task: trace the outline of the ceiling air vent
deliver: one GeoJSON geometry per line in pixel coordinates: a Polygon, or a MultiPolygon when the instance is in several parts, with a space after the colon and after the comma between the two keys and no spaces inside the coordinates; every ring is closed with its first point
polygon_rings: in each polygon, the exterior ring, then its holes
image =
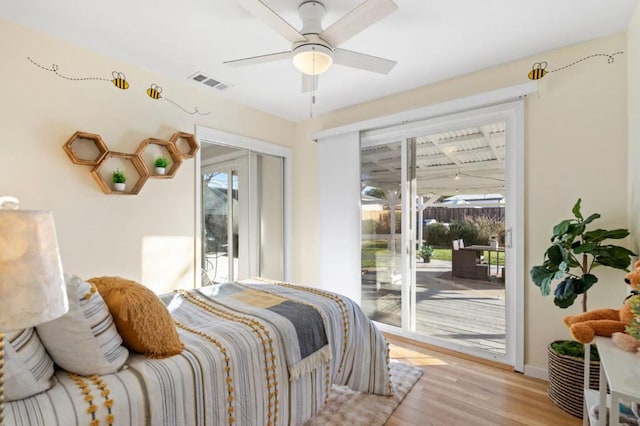
{"type": "Polygon", "coordinates": [[[193,77],[194,80],[198,82],[201,82],[207,79],[206,75],[200,74],[199,73],[193,77]]]}
{"type": "Polygon", "coordinates": [[[202,83],[204,84],[211,87],[215,87],[217,85],[221,83],[215,80],[210,78],[206,80],[202,83]]]}
{"type": "Polygon", "coordinates": [[[221,91],[225,90],[232,86],[230,84],[221,82],[202,73],[197,72],[187,77],[190,79],[202,84],[221,91]]]}

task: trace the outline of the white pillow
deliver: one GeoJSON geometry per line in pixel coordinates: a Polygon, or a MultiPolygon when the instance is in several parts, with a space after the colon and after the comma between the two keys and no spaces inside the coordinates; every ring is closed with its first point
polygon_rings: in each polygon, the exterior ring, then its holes
{"type": "Polygon", "coordinates": [[[4,394],[6,401],[11,401],[26,398],[47,390],[52,386],[52,378],[54,371],[53,360],[49,357],[34,328],[23,329],[23,330],[8,332],[4,334],[4,348],[5,352],[4,359],[5,363],[4,368],[4,394]]]}
{"type": "Polygon", "coordinates": [[[69,302],[69,311],[61,317],[52,321],[41,324],[36,327],[41,340],[56,364],[68,371],[83,375],[96,374],[100,375],[113,373],[119,370],[127,360],[129,352],[122,344],[122,339],[117,330],[115,324],[106,304],[94,285],[86,282],[75,276],[65,274],[65,280],[69,302]]]}

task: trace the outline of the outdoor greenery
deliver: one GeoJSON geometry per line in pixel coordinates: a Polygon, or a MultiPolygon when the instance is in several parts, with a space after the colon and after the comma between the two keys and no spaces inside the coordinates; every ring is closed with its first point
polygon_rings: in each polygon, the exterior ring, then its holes
{"type": "MultiPolygon", "coordinates": [[[[450,247],[453,240],[462,239],[466,245],[487,245],[491,236],[496,236],[500,244],[504,244],[504,220],[485,216],[481,216],[476,218],[468,217],[463,221],[454,221],[450,224],[434,223],[428,225],[424,225],[423,232],[424,239],[428,244],[433,246],[450,247]]],[[[390,234],[390,229],[389,214],[380,215],[379,220],[371,219],[366,219],[362,220],[362,234],[390,234]]],[[[397,213],[395,217],[396,221],[396,233],[400,233],[401,227],[401,214],[397,213]]]]}
{"type": "MultiPolygon", "coordinates": [[[[386,255],[390,255],[386,240],[369,240],[367,241],[363,241],[361,246],[362,266],[364,268],[372,268],[381,265],[376,265],[376,256],[386,255]]],[[[431,259],[451,262],[452,258],[452,248],[432,248],[431,259]]],[[[492,265],[495,265],[497,260],[498,265],[505,266],[505,253],[500,253],[492,252],[491,259],[492,265]]],[[[489,251],[484,251],[482,254],[486,260],[488,258],[489,251]]],[[[416,253],[420,256],[420,252],[416,253]]]]}
{"type": "Polygon", "coordinates": [[[451,249],[434,248],[432,256],[432,259],[437,260],[447,261],[451,262],[452,258],[452,253],[451,249]]]}
{"type": "Polygon", "coordinates": [[[168,164],[168,159],[164,157],[160,157],[156,158],[154,163],[155,167],[166,168],[168,164]]]}
{"type": "Polygon", "coordinates": [[[450,247],[453,240],[463,239],[465,245],[488,245],[491,236],[497,236],[499,242],[504,245],[504,220],[483,216],[474,218],[468,217],[463,221],[454,221],[448,226],[441,223],[434,223],[429,225],[425,225],[423,234],[425,241],[434,246],[450,247]]]}
{"type": "Polygon", "coordinates": [[[435,246],[450,246],[453,239],[450,235],[449,228],[445,225],[441,223],[433,223],[424,227],[423,236],[424,240],[435,246]]]}
{"type": "MultiPolygon", "coordinates": [[[[435,248],[433,252],[432,259],[436,260],[440,260],[447,261],[451,262],[452,258],[452,249],[435,248]]],[[[499,266],[505,266],[505,253],[501,252],[491,252],[491,265],[496,265],[496,261],[499,266]]],[[[489,257],[489,251],[484,251],[480,254],[486,259],[490,258],[489,257]]]]}
{"type": "Polygon", "coordinates": [[[384,234],[383,225],[378,221],[371,219],[364,219],[361,226],[363,234],[384,234]]]}
{"type": "Polygon", "coordinates": [[[125,183],[127,178],[126,177],[124,173],[118,169],[117,169],[113,172],[112,177],[113,183],[125,183]]]}
{"type": "Polygon", "coordinates": [[[554,226],[551,241],[552,245],[545,251],[543,264],[531,268],[530,275],[535,285],[539,287],[543,296],[549,295],[551,291],[551,285],[553,281],[560,280],[554,291],[554,303],[561,308],[566,308],[572,305],[579,294],[583,294],[582,305],[583,312],[587,312],[587,292],[599,279],[592,273],[594,268],[601,265],[617,269],[626,270],[631,262],[631,256],[636,256],[633,252],[623,247],[603,243],[607,239],[622,239],[629,235],[629,231],[625,229],[618,229],[610,230],[598,229],[587,231],[587,226],[602,216],[598,213],[592,214],[585,219],[581,212],[581,199],[578,199],[572,210],[574,218],[565,220],[554,226]]]}
{"type": "MultiPolygon", "coordinates": [[[[491,237],[495,235],[500,245],[504,245],[504,219],[484,215],[475,217],[466,215],[463,220],[453,220],[447,224],[439,222],[423,225],[423,240],[433,247],[451,247],[452,241],[462,239],[466,246],[473,245],[488,245],[491,237]]],[[[375,234],[382,235],[391,233],[390,220],[390,211],[385,211],[374,218],[368,218],[361,220],[362,234],[370,235],[375,234]]],[[[402,216],[400,212],[396,212],[395,219],[395,231],[398,235],[401,231],[402,216]]],[[[374,194],[374,190],[369,190],[368,195],[374,194]]]]}
{"type": "MultiPolygon", "coordinates": [[[[451,261],[452,240],[463,239],[466,246],[473,245],[488,245],[491,236],[498,236],[499,243],[504,244],[504,220],[485,216],[474,217],[466,217],[465,221],[455,221],[450,224],[436,223],[425,225],[423,231],[424,246],[430,247],[431,259],[447,261],[451,261]]],[[[388,244],[386,239],[362,241],[362,267],[369,268],[376,266],[376,256],[389,255],[388,244]]],[[[364,219],[361,223],[363,235],[375,235],[386,236],[390,234],[390,228],[389,223],[390,215],[386,212],[375,219],[364,219]]],[[[498,253],[492,252],[491,259],[493,264],[504,265],[505,261],[504,253],[498,253]]],[[[401,228],[401,214],[397,213],[396,218],[396,234],[400,236],[401,228]]],[[[422,247],[416,251],[418,256],[422,257],[422,247]]],[[[483,256],[488,259],[488,252],[484,251],[483,256]]]]}
{"type": "Polygon", "coordinates": [[[426,262],[430,261],[434,251],[433,247],[425,243],[424,242],[419,252],[420,257],[426,262]]]}
{"type": "Polygon", "coordinates": [[[388,254],[389,252],[387,249],[387,242],[384,240],[370,240],[368,241],[363,241],[361,245],[361,267],[366,268],[371,268],[376,266],[376,254],[388,254]]]}
{"type": "MultiPolygon", "coordinates": [[[[384,214],[379,217],[379,220],[369,219],[362,220],[362,224],[361,225],[363,234],[391,234],[390,223],[390,214],[384,214]]],[[[396,225],[395,230],[396,234],[399,234],[401,231],[401,214],[398,212],[395,216],[396,225]]]]}
{"type": "Polygon", "coordinates": [[[483,244],[483,242],[479,240],[479,233],[478,229],[474,223],[469,221],[453,221],[449,226],[449,237],[448,244],[451,244],[451,241],[456,240],[463,239],[465,246],[476,244],[483,244]]]}

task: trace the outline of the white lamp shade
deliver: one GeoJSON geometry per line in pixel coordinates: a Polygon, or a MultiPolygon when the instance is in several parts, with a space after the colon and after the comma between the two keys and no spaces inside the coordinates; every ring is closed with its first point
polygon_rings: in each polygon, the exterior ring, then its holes
{"type": "Polygon", "coordinates": [[[58,318],[68,311],[68,302],[52,213],[43,211],[9,210],[0,209],[0,332],[26,328],[58,318]]]}
{"type": "Polygon", "coordinates": [[[319,75],[329,69],[333,62],[333,52],[328,48],[322,45],[311,44],[307,44],[296,48],[293,52],[293,58],[292,60],[295,67],[301,72],[308,75],[319,75]]]}

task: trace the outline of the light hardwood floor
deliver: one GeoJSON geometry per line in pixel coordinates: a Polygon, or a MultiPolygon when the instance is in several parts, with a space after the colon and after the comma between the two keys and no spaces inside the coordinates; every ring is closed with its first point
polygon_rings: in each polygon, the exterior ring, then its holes
{"type": "Polygon", "coordinates": [[[552,403],[547,394],[547,386],[546,382],[504,369],[419,346],[408,340],[386,335],[390,345],[392,358],[398,359],[420,366],[424,371],[423,375],[387,422],[386,426],[433,426],[512,425],[543,426],[581,425],[583,421],[566,413],[552,403]]]}

